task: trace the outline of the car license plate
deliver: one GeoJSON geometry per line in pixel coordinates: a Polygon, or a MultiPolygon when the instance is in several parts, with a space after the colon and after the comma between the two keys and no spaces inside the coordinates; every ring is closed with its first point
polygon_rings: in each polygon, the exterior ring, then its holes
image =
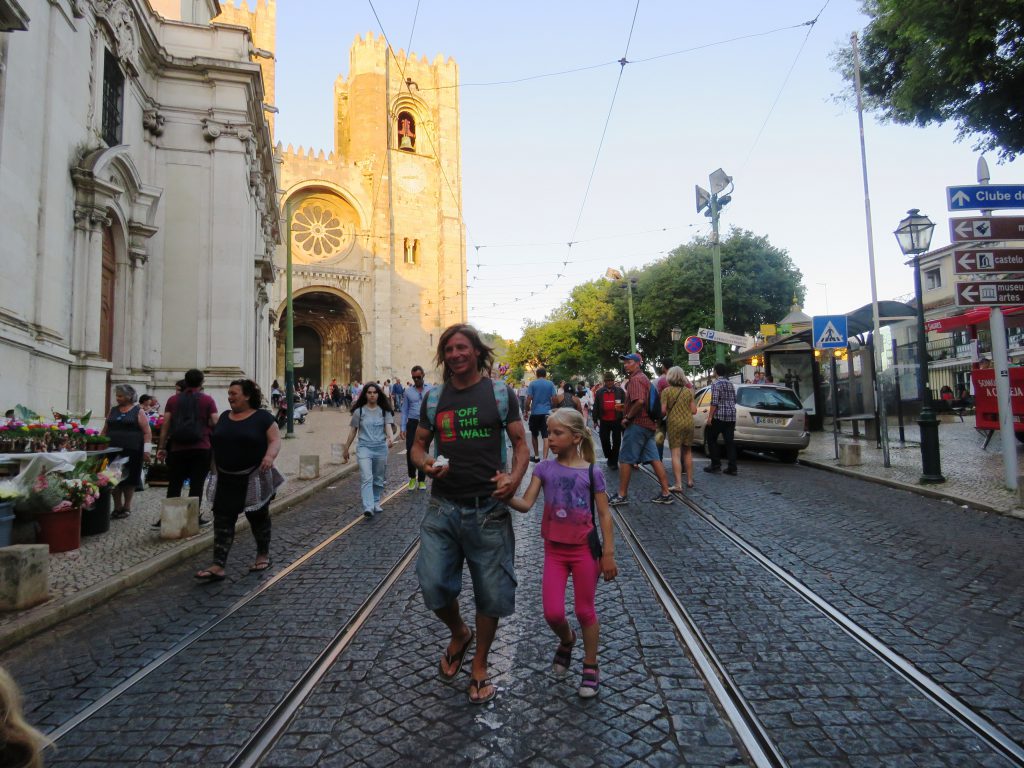
{"type": "Polygon", "coordinates": [[[755,423],[759,424],[778,425],[782,426],[786,425],[788,419],[787,417],[765,416],[755,416],[755,423]]]}

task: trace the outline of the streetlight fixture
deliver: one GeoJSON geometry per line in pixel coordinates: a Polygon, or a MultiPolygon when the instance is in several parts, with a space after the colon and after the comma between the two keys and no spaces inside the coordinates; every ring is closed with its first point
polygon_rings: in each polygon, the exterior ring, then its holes
{"type": "MultiPolygon", "coordinates": [[[[714,295],[714,318],[715,330],[725,332],[724,323],[722,293],[722,283],[719,226],[720,211],[731,199],[731,194],[734,188],[733,178],[725,173],[720,167],[709,175],[710,193],[697,185],[695,189],[696,193],[696,206],[698,214],[707,207],[705,215],[711,218],[712,228],[714,295]],[[727,194],[720,194],[728,188],[727,194]]],[[[715,344],[716,363],[725,363],[725,347],[721,344],[715,344]]]]}
{"type": "Polygon", "coordinates": [[[680,362],[677,353],[677,345],[682,336],[682,330],[677,326],[673,326],[670,330],[670,336],[672,344],[672,358],[677,366],[680,362]]]}
{"type": "Polygon", "coordinates": [[[935,225],[926,215],[922,215],[918,209],[911,209],[894,232],[904,256],[913,256],[915,295],[917,308],[918,362],[918,392],[922,407],[918,421],[920,432],[922,467],[921,483],[932,484],[946,481],[941,472],[940,449],[938,437],[938,422],[932,406],[931,389],[927,386],[928,370],[927,340],[920,271],[920,256],[929,249],[935,225]]]}
{"type": "Polygon", "coordinates": [[[632,277],[624,280],[623,272],[612,268],[607,268],[605,275],[606,278],[614,281],[624,281],[627,289],[627,300],[628,316],[630,339],[630,352],[636,352],[635,330],[634,319],[632,295],[632,287],[635,281],[632,277]]]}

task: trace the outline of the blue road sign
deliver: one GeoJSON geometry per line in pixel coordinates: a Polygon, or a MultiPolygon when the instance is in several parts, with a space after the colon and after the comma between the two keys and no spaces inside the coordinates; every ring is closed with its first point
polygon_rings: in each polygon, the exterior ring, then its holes
{"type": "Polygon", "coordinates": [[[845,348],[848,344],[847,333],[847,318],[845,314],[835,316],[813,316],[812,321],[812,335],[814,348],[819,349],[845,348]]]}
{"type": "Polygon", "coordinates": [[[949,211],[954,211],[974,209],[1001,209],[1024,208],[1024,185],[967,185],[947,187],[947,205],[949,211]]]}

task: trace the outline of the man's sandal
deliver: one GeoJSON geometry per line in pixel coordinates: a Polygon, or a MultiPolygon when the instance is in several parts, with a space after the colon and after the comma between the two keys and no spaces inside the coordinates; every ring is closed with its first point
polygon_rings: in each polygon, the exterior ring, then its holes
{"type": "Polygon", "coordinates": [[[470,683],[468,697],[471,704],[478,705],[482,705],[494,699],[497,694],[497,688],[488,678],[478,679],[473,678],[470,683]],[[481,695],[480,690],[490,687],[490,693],[486,695],[481,695]],[[477,695],[474,699],[474,691],[477,695]]]}
{"type": "Polygon", "coordinates": [[[475,637],[473,630],[471,629],[470,636],[459,650],[454,655],[450,655],[446,647],[443,659],[439,664],[439,670],[442,680],[449,682],[457,677],[462,667],[469,648],[475,637]],[[446,666],[453,670],[450,674],[445,672],[446,666]]]}
{"type": "Polygon", "coordinates": [[[567,643],[562,642],[557,646],[552,663],[552,672],[557,676],[561,677],[568,673],[571,662],[572,650],[577,640],[577,636],[574,630],[571,641],[567,643]]]}

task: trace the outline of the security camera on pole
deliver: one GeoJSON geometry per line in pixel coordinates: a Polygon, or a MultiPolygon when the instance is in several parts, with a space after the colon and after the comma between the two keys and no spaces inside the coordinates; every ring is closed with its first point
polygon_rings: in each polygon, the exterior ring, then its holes
{"type": "MultiPolygon", "coordinates": [[[[707,209],[705,215],[711,218],[712,226],[714,292],[714,327],[716,331],[724,331],[724,323],[722,299],[722,284],[719,233],[719,217],[721,209],[731,200],[731,194],[734,188],[732,176],[731,178],[720,168],[710,174],[709,179],[711,193],[697,185],[695,186],[696,196],[696,208],[698,213],[707,209]],[[726,194],[720,194],[727,188],[726,194]]],[[[716,345],[716,362],[725,362],[725,348],[721,345],[716,345]]]]}

